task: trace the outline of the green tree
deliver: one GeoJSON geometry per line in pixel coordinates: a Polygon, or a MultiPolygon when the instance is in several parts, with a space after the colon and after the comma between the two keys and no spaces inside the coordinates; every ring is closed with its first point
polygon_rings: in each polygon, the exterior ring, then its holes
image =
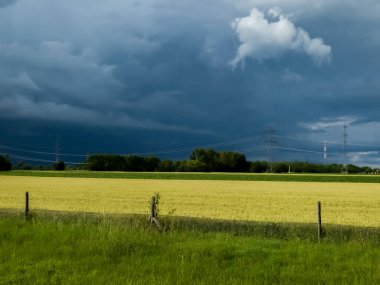
{"type": "Polygon", "coordinates": [[[184,171],[189,172],[204,172],[208,171],[208,169],[207,165],[203,162],[199,160],[189,160],[185,162],[184,167],[184,171]]]}
{"type": "Polygon", "coordinates": [[[144,171],[145,162],[144,158],[136,155],[130,155],[125,157],[126,165],[126,171],[130,171],[139,172],[144,171]]]}
{"type": "Polygon", "coordinates": [[[159,171],[166,172],[170,172],[175,171],[175,167],[174,163],[170,160],[163,160],[162,162],[161,160],[159,167],[159,171]]]}
{"type": "Polygon", "coordinates": [[[266,172],[267,168],[267,162],[265,161],[253,161],[255,162],[251,162],[250,165],[249,171],[255,173],[262,173],[266,172]]]}
{"type": "Polygon", "coordinates": [[[52,170],[61,171],[65,170],[66,167],[64,161],[57,161],[59,162],[55,162],[52,167],[54,169],[52,170]]]}
{"type": "Polygon", "coordinates": [[[88,169],[92,170],[93,171],[121,171],[125,170],[126,166],[126,162],[123,156],[118,155],[102,154],[96,154],[92,155],[89,155],[87,159],[87,163],[88,169]]]}
{"type": "Polygon", "coordinates": [[[205,171],[217,171],[219,167],[218,162],[219,164],[219,153],[212,149],[197,148],[192,151],[192,152],[190,156],[190,160],[199,161],[203,163],[205,165],[206,169],[205,171]]]}
{"type": "Polygon", "coordinates": [[[230,172],[244,172],[248,171],[249,167],[249,164],[246,159],[245,155],[235,152],[221,152],[219,156],[219,171],[230,172]]]}
{"type": "Polygon", "coordinates": [[[18,170],[32,170],[32,166],[28,164],[25,162],[20,162],[16,164],[13,168],[13,169],[18,170]]]}
{"type": "Polygon", "coordinates": [[[153,172],[158,170],[160,165],[160,159],[156,157],[152,156],[149,156],[144,158],[144,171],[153,172]]]}
{"type": "Polygon", "coordinates": [[[4,155],[0,155],[0,171],[7,171],[11,170],[12,166],[11,162],[10,161],[8,156],[4,155]]]}

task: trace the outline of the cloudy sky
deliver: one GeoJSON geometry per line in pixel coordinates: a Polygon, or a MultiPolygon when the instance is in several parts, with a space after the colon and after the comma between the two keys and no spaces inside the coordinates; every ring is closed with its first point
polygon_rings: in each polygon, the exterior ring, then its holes
{"type": "MultiPolygon", "coordinates": [[[[60,137],[61,152],[67,154],[84,154],[96,152],[131,153],[152,153],[164,158],[180,159],[188,157],[190,149],[196,146],[211,146],[218,149],[243,151],[250,160],[266,159],[266,131],[270,126],[275,130],[276,142],[275,160],[299,160],[323,162],[322,141],[327,140],[328,162],[342,162],[343,125],[347,123],[349,161],[357,164],[380,165],[380,2],[376,0],[205,0],[198,1],[182,0],[65,0],[0,0],[0,152],[23,158],[54,160],[54,156],[41,152],[54,152],[57,136],[60,137]]],[[[66,161],[81,161],[81,156],[65,156],[66,161]]]]}

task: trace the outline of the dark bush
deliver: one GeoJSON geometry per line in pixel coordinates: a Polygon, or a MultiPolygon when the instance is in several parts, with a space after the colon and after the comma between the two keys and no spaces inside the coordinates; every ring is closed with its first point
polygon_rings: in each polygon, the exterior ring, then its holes
{"type": "Polygon", "coordinates": [[[89,155],[87,159],[87,166],[89,170],[96,171],[125,171],[127,167],[126,162],[124,157],[119,155],[100,154],[97,154],[93,155],[89,155]]]}
{"type": "Polygon", "coordinates": [[[25,162],[20,162],[18,163],[14,166],[13,167],[14,170],[31,170],[34,168],[31,165],[25,162]]]}
{"type": "Polygon", "coordinates": [[[64,162],[62,161],[57,161],[59,162],[55,162],[52,167],[54,171],[55,170],[57,171],[61,171],[65,170],[66,167],[64,162]]]}
{"type": "Polygon", "coordinates": [[[162,162],[161,160],[159,167],[159,171],[164,172],[171,172],[175,171],[175,167],[174,163],[170,160],[163,160],[162,162]]]}
{"type": "Polygon", "coordinates": [[[265,161],[253,161],[255,162],[251,162],[250,165],[249,171],[255,173],[265,173],[267,170],[267,162],[265,161]]]}
{"type": "Polygon", "coordinates": [[[217,171],[228,172],[245,172],[249,170],[249,164],[246,159],[245,155],[235,152],[221,152],[219,155],[218,168],[216,169],[217,171]]]}
{"type": "Polygon", "coordinates": [[[10,162],[9,157],[4,155],[0,155],[0,171],[10,171],[12,168],[12,164],[10,162]]]}
{"type": "Polygon", "coordinates": [[[158,157],[149,156],[144,158],[144,171],[150,172],[157,171],[159,170],[160,164],[160,159],[156,158],[158,157]]]}

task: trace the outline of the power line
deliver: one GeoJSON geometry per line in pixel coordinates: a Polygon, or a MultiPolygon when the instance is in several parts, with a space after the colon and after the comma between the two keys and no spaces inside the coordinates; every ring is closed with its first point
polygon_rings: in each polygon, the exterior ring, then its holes
{"type": "Polygon", "coordinates": [[[273,158],[274,146],[277,142],[273,139],[275,132],[273,128],[271,127],[270,127],[267,132],[268,133],[266,143],[267,141],[268,147],[268,167],[267,172],[272,173],[273,171],[273,166],[272,168],[273,162],[273,158]]]}
{"type": "MultiPolygon", "coordinates": [[[[207,148],[208,147],[217,147],[237,144],[241,144],[250,142],[261,139],[264,136],[257,136],[255,137],[250,137],[242,139],[238,139],[221,142],[212,144],[207,144],[186,148],[158,151],[145,152],[131,153],[129,154],[138,155],[161,154],[177,153],[180,152],[189,151],[199,147],[207,148]]],[[[3,148],[11,150],[29,153],[48,155],[54,155],[59,158],[59,156],[87,157],[89,155],[87,154],[60,153],[59,137],[58,139],[57,137],[56,151],[54,152],[37,151],[28,149],[18,148],[11,147],[6,145],[0,144],[0,148],[3,148]]],[[[119,154],[122,155],[127,155],[125,154],[119,154]]]]}
{"type": "Polygon", "coordinates": [[[250,152],[261,151],[266,150],[269,148],[266,146],[256,146],[258,147],[254,147],[242,149],[236,149],[233,151],[240,152],[250,152]]]}
{"type": "MultiPolygon", "coordinates": [[[[321,151],[317,151],[302,149],[293,148],[281,147],[277,147],[277,146],[274,148],[282,150],[287,150],[299,152],[312,153],[319,154],[323,154],[325,153],[321,151]]],[[[347,157],[368,157],[368,154],[350,154],[348,151],[347,153],[347,157]]],[[[334,156],[339,157],[342,155],[338,153],[328,153],[329,156],[334,156]]]]}
{"type": "Polygon", "coordinates": [[[292,148],[283,147],[279,147],[275,146],[277,147],[273,147],[277,149],[288,150],[301,152],[312,153],[319,154],[323,154],[324,152],[319,151],[315,151],[302,149],[292,148]]]}
{"type": "MultiPolygon", "coordinates": [[[[195,146],[187,148],[183,148],[174,150],[155,151],[147,152],[129,153],[132,155],[140,155],[159,154],[163,154],[176,153],[181,152],[194,150],[194,148],[205,148],[218,147],[222,146],[246,143],[258,140],[264,137],[262,136],[256,136],[258,137],[253,137],[249,138],[234,140],[223,142],[212,144],[207,144],[195,146]]],[[[125,155],[127,154],[123,154],[121,155],[125,155]]]]}
{"type": "MultiPolygon", "coordinates": [[[[142,152],[130,153],[131,154],[139,155],[154,154],[162,154],[175,153],[187,151],[192,150],[197,147],[218,147],[237,144],[243,144],[258,140],[261,138],[266,137],[268,138],[268,134],[267,136],[261,136],[242,138],[225,141],[216,143],[199,145],[195,145],[191,147],[175,149],[172,149],[157,151],[142,152]]],[[[60,156],[87,157],[89,154],[65,153],[60,153],[61,147],[59,145],[59,151],[57,151],[57,146],[55,152],[40,151],[29,149],[12,147],[4,144],[0,144],[0,148],[23,152],[38,154],[49,155],[54,155],[56,156],[58,152],[60,156]]],[[[275,137],[288,139],[293,140],[302,141],[306,141],[314,143],[323,143],[323,141],[319,141],[301,138],[277,135],[273,133],[272,138],[273,142],[275,137]]],[[[347,142],[346,145],[378,148],[380,149],[380,145],[376,145],[356,144],[347,142]]],[[[329,141],[330,144],[341,144],[341,142],[329,141]]],[[[36,147],[41,148],[43,147],[33,146],[36,147]]],[[[268,143],[270,141],[265,141],[268,143]]]]}
{"type": "MultiPolygon", "coordinates": [[[[305,149],[276,146],[277,142],[275,139],[276,137],[288,139],[321,143],[321,141],[315,141],[306,139],[282,136],[276,135],[273,128],[269,128],[266,136],[261,136],[242,138],[219,142],[217,143],[200,145],[187,148],[173,149],[158,151],[135,153],[136,155],[159,154],[165,154],[174,153],[192,150],[197,147],[207,148],[237,145],[246,145],[249,143],[259,140],[264,137],[266,137],[266,146],[263,145],[245,148],[237,148],[233,151],[246,152],[244,153],[263,151],[268,150],[268,172],[272,172],[272,169],[274,150],[287,150],[292,151],[318,154],[322,154],[324,158],[324,162],[326,163],[327,154],[330,156],[339,156],[339,154],[327,152],[327,141],[323,141],[323,151],[318,151],[305,149]]],[[[0,144],[0,148],[12,151],[22,152],[41,155],[55,155],[57,161],[61,156],[84,157],[87,157],[87,154],[64,153],[60,153],[61,149],[60,140],[57,136],[56,152],[52,152],[38,151],[30,149],[16,148],[0,144]]],[[[368,157],[368,154],[354,154],[348,153],[347,148],[348,145],[353,145],[373,147],[380,147],[380,146],[369,145],[349,144],[347,140],[347,124],[343,134],[344,140],[343,142],[344,146],[344,163],[347,167],[348,157],[368,157]]],[[[11,157],[33,161],[46,162],[51,163],[55,161],[41,158],[34,158],[26,156],[11,154],[11,157]]],[[[77,162],[66,162],[70,164],[82,164],[77,162]]],[[[329,141],[329,143],[337,143],[329,141]]]]}
{"type": "Polygon", "coordinates": [[[347,141],[347,146],[356,146],[367,147],[376,148],[380,148],[380,145],[370,145],[362,144],[348,143],[347,141]]]}
{"type": "Polygon", "coordinates": [[[14,145],[12,146],[21,146],[21,148],[27,147],[30,148],[47,149],[50,150],[53,148],[51,146],[47,147],[49,146],[43,146],[35,145],[20,143],[9,142],[7,143],[2,140],[0,142],[1,143],[14,145]]]}
{"type": "Polygon", "coordinates": [[[61,136],[57,135],[56,150],[56,162],[58,163],[60,159],[59,160],[60,146],[60,137],[61,136]]]}
{"type": "MultiPolygon", "coordinates": [[[[309,139],[294,137],[284,136],[278,135],[274,135],[274,137],[276,137],[293,140],[301,141],[305,141],[315,143],[323,143],[324,141],[313,140],[309,139]]],[[[380,150],[380,145],[361,144],[355,143],[350,143],[347,141],[346,145],[349,146],[357,146],[364,147],[379,148],[380,150]]],[[[337,144],[341,145],[343,143],[340,141],[330,141],[329,139],[328,143],[331,144],[337,144]]]]}
{"type": "MultiPolygon", "coordinates": [[[[2,148],[17,151],[29,153],[41,154],[46,155],[55,155],[58,153],[56,152],[47,152],[37,151],[25,149],[15,148],[0,144],[0,148],[2,148]]],[[[62,153],[59,155],[64,156],[71,156],[86,157],[89,155],[85,154],[87,155],[81,154],[72,154],[62,153]]]]}
{"type": "MultiPolygon", "coordinates": [[[[12,154],[8,154],[9,156],[13,158],[18,159],[29,161],[43,162],[48,163],[52,163],[56,162],[54,160],[50,160],[34,158],[22,156],[20,156],[12,154]]],[[[76,165],[85,164],[87,163],[71,162],[67,162],[65,161],[66,164],[74,164],[76,165]]]]}
{"type": "Polygon", "coordinates": [[[348,124],[344,123],[343,130],[343,161],[341,173],[344,174],[348,173],[347,164],[348,160],[347,153],[347,136],[348,138],[347,129],[347,125],[348,124]]]}
{"type": "Polygon", "coordinates": [[[287,139],[301,141],[305,141],[315,143],[319,143],[322,141],[319,141],[308,139],[294,137],[284,136],[278,135],[274,135],[274,137],[282,138],[287,139]]]}

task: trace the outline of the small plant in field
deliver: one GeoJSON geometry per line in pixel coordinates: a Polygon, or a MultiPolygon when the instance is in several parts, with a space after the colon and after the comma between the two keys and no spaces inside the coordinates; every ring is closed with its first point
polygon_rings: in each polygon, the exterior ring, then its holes
{"type": "Polygon", "coordinates": [[[168,216],[171,217],[169,216],[174,216],[177,209],[175,208],[172,209],[168,211],[168,216]]]}
{"type": "Polygon", "coordinates": [[[158,219],[159,208],[158,207],[160,198],[160,194],[159,193],[155,193],[152,197],[150,203],[150,215],[149,220],[152,225],[155,224],[161,231],[162,227],[159,222],[158,219]]]}
{"type": "Polygon", "coordinates": [[[159,206],[160,195],[159,193],[155,193],[151,198],[151,200],[149,204],[150,206],[151,212],[150,214],[151,218],[157,218],[158,216],[159,211],[158,204],[159,206]]]}
{"type": "Polygon", "coordinates": [[[175,217],[176,208],[172,208],[174,209],[170,209],[165,217],[162,222],[163,222],[163,230],[166,232],[173,228],[174,228],[176,220],[175,217]]]}

